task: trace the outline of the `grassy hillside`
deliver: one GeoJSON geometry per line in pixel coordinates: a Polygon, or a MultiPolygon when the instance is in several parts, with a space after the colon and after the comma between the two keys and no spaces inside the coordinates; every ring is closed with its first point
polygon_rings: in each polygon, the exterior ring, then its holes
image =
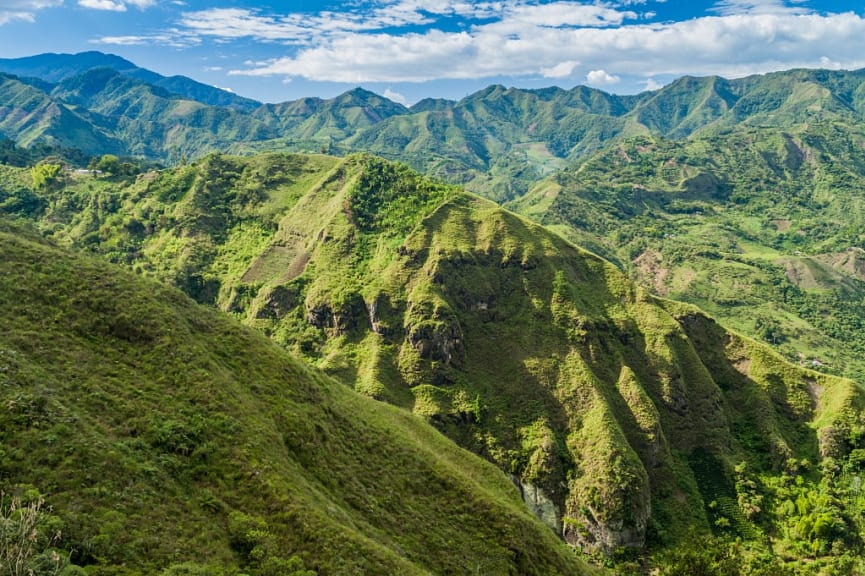
{"type": "Polygon", "coordinates": [[[11,76],[0,74],[0,113],[0,132],[13,139],[20,145],[29,146],[38,143],[63,146],[89,150],[101,150],[103,154],[121,151],[122,145],[117,138],[96,124],[86,111],[76,111],[59,102],[52,99],[41,89],[11,76]]]}
{"type": "Polygon", "coordinates": [[[28,214],[46,234],[178,285],[200,301],[217,305],[361,392],[423,416],[460,445],[494,463],[517,482],[529,507],[567,541],[589,552],[620,554],[648,549],[659,566],[667,566],[663,550],[690,546],[700,534],[722,539],[704,549],[726,549],[723,538],[742,538],[750,548],[735,555],[739,571],[765,560],[772,569],[816,570],[845,565],[859,550],[858,450],[862,450],[862,391],[851,382],[792,366],[756,342],[728,332],[694,308],[655,299],[607,262],[493,204],[421,176],[404,167],[361,154],[342,160],[324,156],[265,155],[246,159],[215,154],[190,166],[128,179],[77,178],[64,190],[39,192],[40,204],[28,214]],[[816,530],[814,524],[827,513],[841,520],[816,530]],[[766,560],[770,548],[781,552],[766,560]]]}
{"type": "Polygon", "coordinates": [[[407,412],[369,400],[291,358],[260,335],[211,310],[200,307],[175,290],[49,245],[22,229],[0,222],[0,325],[0,392],[4,409],[0,414],[0,475],[4,512],[14,496],[33,503],[43,499],[44,529],[62,534],[55,546],[89,574],[453,574],[471,572],[502,574],[580,574],[588,572],[562,542],[524,507],[513,484],[495,468],[460,449],[407,412]]]}
{"type": "Polygon", "coordinates": [[[609,257],[630,270],[635,278],[661,295],[695,303],[737,329],[778,346],[790,360],[865,381],[863,314],[865,283],[861,265],[863,241],[862,200],[859,192],[865,183],[862,131],[854,125],[815,121],[790,132],[767,128],[748,128],[677,142],[645,137],[624,142],[540,184],[512,207],[609,257]]]}

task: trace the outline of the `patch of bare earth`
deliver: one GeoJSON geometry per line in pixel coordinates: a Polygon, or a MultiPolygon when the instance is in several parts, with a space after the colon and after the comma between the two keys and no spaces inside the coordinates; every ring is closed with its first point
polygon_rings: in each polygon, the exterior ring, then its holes
{"type": "Polygon", "coordinates": [[[776,220],[772,220],[771,223],[775,228],[776,232],[785,232],[789,230],[791,226],[792,222],[791,220],[778,219],[776,220]]]}
{"type": "Polygon", "coordinates": [[[666,296],[669,292],[669,287],[667,283],[670,276],[670,269],[664,266],[662,258],[658,253],[650,250],[646,250],[636,257],[632,262],[635,268],[637,282],[649,286],[657,295],[666,296]]]}
{"type": "Polygon", "coordinates": [[[824,387],[820,385],[814,380],[808,380],[807,383],[809,394],[812,404],[812,408],[816,408],[819,404],[824,390],[824,387]]]}
{"type": "Polygon", "coordinates": [[[861,280],[865,280],[865,251],[857,247],[852,247],[842,252],[822,254],[816,257],[817,260],[830,266],[834,269],[855,277],[861,280]]]}
{"type": "Polygon", "coordinates": [[[749,374],[751,363],[751,359],[747,358],[743,358],[738,360],[734,364],[735,368],[738,372],[747,377],[749,374]]]}

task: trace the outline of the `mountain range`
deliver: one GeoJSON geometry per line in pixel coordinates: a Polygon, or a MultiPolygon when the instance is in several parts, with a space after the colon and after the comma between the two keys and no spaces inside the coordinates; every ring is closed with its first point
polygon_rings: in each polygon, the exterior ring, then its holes
{"type": "Polygon", "coordinates": [[[409,108],[359,88],[329,100],[306,98],[281,104],[263,105],[182,77],[165,78],[113,55],[89,52],[75,55],[46,54],[27,58],[0,60],[0,72],[16,75],[1,77],[0,133],[25,146],[43,140],[97,154],[109,152],[170,162],[216,150],[238,153],[277,149],[296,151],[366,151],[403,161],[417,169],[496,200],[507,200],[523,194],[531,183],[616,139],[644,134],[678,139],[701,133],[721,131],[739,125],[780,127],[821,117],[860,122],[865,108],[864,71],[799,70],[736,79],[684,77],[661,89],[630,96],[618,96],[582,86],[567,90],[556,88],[528,90],[492,86],[458,101],[424,99],[409,108]]]}
{"type": "Polygon", "coordinates": [[[309,98],[281,104],[255,104],[182,78],[167,79],[111,55],[87,53],[0,61],[0,129],[19,146],[59,144],[58,154],[28,167],[0,166],[0,224],[3,228],[5,316],[3,394],[10,411],[0,428],[17,464],[0,470],[30,502],[45,496],[73,535],[60,552],[92,573],[118,573],[124,563],[146,562],[146,573],[280,573],[459,573],[469,562],[480,573],[581,573],[589,570],[555,535],[595,562],[625,573],[808,574],[861,572],[864,433],[865,273],[860,191],[865,183],[863,72],[798,70],[739,79],[683,78],[660,90],[622,97],[587,88],[524,90],[493,86],[456,102],[426,99],[409,108],[358,88],[331,100],[309,98]],[[210,518],[209,545],[179,530],[174,557],[152,533],[123,538],[140,519],[129,509],[110,515],[137,485],[158,526],[165,519],[152,496],[157,480],[174,495],[206,494],[197,505],[167,499],[191,528],[210,518]],[[104,161],[105,172],[64,171],[62,158],[73,147],[104,161]],[[122,470],[96,458],[107,450],[122,457],[122,470]],[[251,488],[286,506],[288,513],[246,492],[251,488]],[[193,560],[195,550],[210,550],[212,566],[193,560]],[[158,369],[170,349],[181,361],[158,369]],[[57,469],[60,438],[69,457],[57,469]],[[82,462],[107,472],[93,479],[82,462]],[[126,307],[114,306],[118,294],[129,294],[126,307]]]}

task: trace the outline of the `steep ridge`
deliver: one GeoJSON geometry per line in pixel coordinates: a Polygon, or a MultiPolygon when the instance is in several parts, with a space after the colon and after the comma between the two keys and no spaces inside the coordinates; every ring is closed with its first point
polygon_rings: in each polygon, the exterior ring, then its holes
{"type": "Polygon", "coordinates": [[[28,231],[0,220],[0,395],[4,409],[0,413],[0,478],[5,530],[14,528],[6,520],[10,497],[51,506],[32,538],[41,549],[49,535],[62,535],[55,547],[90,574],[437,574],[474,572],[497,574],[583,574],[592,573],[521,503],[514,484],[491,465],[460,449],[414,416],[365,398],[295,360],[260,335],[215,312],[196,305],[178,291],[45,243],[28,231]]]}
{"type": "Polygon", "coordinates": [[[52,234],[178,284],[201,302],[215,303],[363,393],[422,415],[462,446],[483,456],[513,476],[529,506],[567,541],[590,552],[684,544],[691,531],[738,535],[758,546],[783,546],[787,560],[798,561],[811,549],[825,566],[858,547],[858,519],[844,487],[858,471],[849,454],[861,449],[862,391],[854,383],[790,365],[761,345],[727,331],[694,308],[654,298],[609,263],[491,203],[420,176],[403,167],[361,154],[342,160],[321,156],[271,155],[245,159],[215,155],[186,168],[145,176],[132,185],[92,180],[63,206],[47,198],[39,225],[52,234]],[[829,494],[839,503],[841,519],[830,532],[788,531],[787,522],[812,522],[824,509],[804,505],[790,514],[783,506],[794,474],[804,495],[829,494]]]}
{"type": "Polygon", "coordinates": [[[0,73],[0,131],[8,137],[15,139],[20,145],[28,146],[38,142],[62,146],[83,148],[93,150],[100,149],[107,153],[116,153],[123,150],[123,144],[107,131],[97,126],[93,119],[86,111],[82,112],[71,109],[64,104],[53,99],[41,89],[24,82],[15,77],[0,73]]]}

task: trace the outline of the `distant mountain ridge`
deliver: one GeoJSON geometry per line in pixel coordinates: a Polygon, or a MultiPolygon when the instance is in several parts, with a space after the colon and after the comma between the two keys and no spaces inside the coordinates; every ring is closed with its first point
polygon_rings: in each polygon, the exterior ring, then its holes
{"type": "MultiPolygon", "coordinates": [[[[676,139],[728,130],[740,125],[787,127],[818,119],[858,122],[865,119],[865,72],[800,69],[735,79],[683,77],[659,90],[622,97],[584,86],[527,90],[493,85],[458,101],[427,98],[408,108],[365,90],[355,89],[333,99],[305,98],[290,102],[264,105],[182,77],[165,78],[119,57],[95,52],[72,55],[40,55],[27,58],[0,60],[0,71],[17,75],[18,79],[3,77],[3,84],[22,82],[39,91],[45,106],[65,107],[80,116],[80,123],[93,125],[84,130],[102,135],[77,142],[91,154],[104,154],[103,142],[117,142],[125,153],[169,162],[179,154],[192,158],[213,150],[241,153],[274,149],[335,152],[366,151],[407,162],[415,168],[497,200],[509,200],[526,193],[530,184],[615,140],[646,134],[676,139]],[[140,84],[128,83],[128,90],[141,93],[132,100],[117,89],[118,80],[97,81],[91,70],[108,67],[120,76],[166,90],[169,94],[143,93],[140,84]],[[82,100],[69,101],[69,91],[58,88],[83,75],[97,108],[82,100]],[[170,99],[171,113],[147,117],[147,129],[134,125],[141,111],[164,107],[170,99]]],[[[44,116],[19,129],[3,117],[21,116],[27,102],[10,95],[18,88],[0,86],[9,96],[3,99],[0,130],[23,145],[46,138],[74,147],[77,135],[58,125],[57,116],[44,116]]]]}
{"type": "Polygon", "coordinates": [[[38,78],[48,83],[55,84],[72,77],[96,68],[109,68],[125,75],[165,89],[172,93],[210,105],[228,107],[244,111],[250,111],[258,107],[261,103],[209,85],[204,84],[184,76],[176,76],[166,77],[157,73],[140,67],[121,57],[96,51],[89,51],[75,54],[60,54],[48,53],[22,58],[0,59],[0,71],[18,76],[38,78]]]}

